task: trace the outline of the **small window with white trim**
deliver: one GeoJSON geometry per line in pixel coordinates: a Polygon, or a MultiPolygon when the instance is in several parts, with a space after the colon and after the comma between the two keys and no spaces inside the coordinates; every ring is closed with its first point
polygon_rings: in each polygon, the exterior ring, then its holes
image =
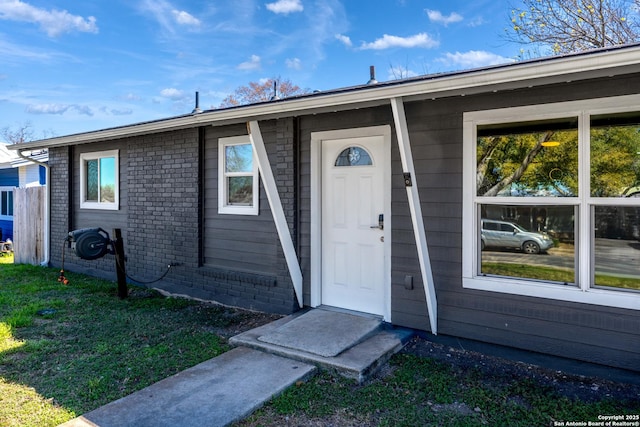
{"type": "Polygon", "coordinates": [[[464,113],[464,137],[463,264],[463,286],[468,288],[635,309],[640,309],[640,168],[640,96],[630,96],[464,113]]]}
{"type": "Polygon", "coordinates": [[[0,219],[9,220],[13,220],[13,187],[0,187],[0,219]]]}
{"type": "Polygon", "coordinates": [[[109,151],[93,152],[80,154],[80,207],[83,209],[92,209],[115,210],[119,209],[119,150],[111,150],[109,151]]]}
{"type": "Polygon", "coordinates": [[[258,170],[249,136],[244,135],[235,137],[219,138],[219,165],[218,212],[222,214],[259,215],[259,191],[258,170]]]}

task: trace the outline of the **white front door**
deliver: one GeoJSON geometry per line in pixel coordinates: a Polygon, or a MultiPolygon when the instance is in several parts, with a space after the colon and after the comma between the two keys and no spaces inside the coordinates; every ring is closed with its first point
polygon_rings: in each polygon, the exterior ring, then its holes
{"type": "Polygon", "coordinates": [[[388,148],[383,135],[323,140],[321,144],[321,280],[321,304],[379,315],[387,317],[387,271],[385,235],[391,236],[384,227],[388,223],[385,192],[386,169],[389,165],[388,148]]]}

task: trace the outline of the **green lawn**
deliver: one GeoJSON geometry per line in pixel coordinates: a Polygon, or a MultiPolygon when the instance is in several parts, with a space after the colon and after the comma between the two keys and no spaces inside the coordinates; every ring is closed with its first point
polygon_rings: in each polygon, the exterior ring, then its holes
{"type": "MultiPolygon", "coordinates": [[[[574,272],[571,270],[553,267],[547,267],[536,265],[528,265],[513,263],[496,263],[484,262],[482,265],[482,273],[500,276],[514,277],[535,279],[565,283],[574,283],[574,272]]],[[[628,278],[602,274],[596,274],[595,277],[597,285],[611,287],[640,290],[640,280],[633,278],[628,278]]]]}
{"type": "Polygon", "coordinates": [[[553,426],[555,421],[596,422],[601,414],[640,414],[640,387],[634,387],[624,399],[614,395],[599,382],[588,379],[568,379],[562,375],[543,377],[547,374],[515,364],[504,370],[487,368],[491,363],[489,358],[480,358],[475,366],[458,363],[453,356],[451,361],[442,361],[411,354],[398,354],[391,359],[390,374],[361,385],[323,373],[304,383],[291,388],[247,419],[239,423],[237,427],[316,426],[453,426],[466,427],[499,426],[520,427],[553,426]],[[568,396],[560,391],[563,381],[572,382],[572,390],[600,390],[588,396],[568,396]]]}
{"type": "MultiPolygon", "coordinates": [[[[114,283],[70,273],[67,287],[57,282],[58,270],[22,265],[0,265],[0,427],[55,426],[228,350],[222,331],[235,331],[239,325],[259,326],[255,319],[266,319],[264,315],[181,299],[167,298],[148,290],[135,288],[128,299],[118,300],[114,283]]],[[[408,352],[396,355],[386,369],[388,374],[362,385],[325,373],[291,388],[241,424],[247,426],[312,425],[359,426],[473,426],[498,425],[523,426],[552,425],[554,420],[596,420],[599,414],[640,414],[640,391],[631,399],[618,397],[616,385],[608,388],[598,382],[599,391],[589,402],[563,395],[552,385],[538,382],[527,368],[515,374],[507,370],[497,375],[483,370],[486,359],[477,364],[464,366],[408,352]]],[[[585,384],[587,391],[594,387],[589,379],[585,384]]]]}
{"type": "Polygon", "coordinates": [[[116,297],[116,287],[114,283],[69,273],[70,284],[65,286],[57,282],[58,270],[22,265],[0,265],[0,426],[53,426],[110,402],[221,353],[227,349],[226,341],[211,331],[235,321],[232,310],[182,299],[166,298],[153,291],[135,288],[128,299],[121,300],[116,297]]]}

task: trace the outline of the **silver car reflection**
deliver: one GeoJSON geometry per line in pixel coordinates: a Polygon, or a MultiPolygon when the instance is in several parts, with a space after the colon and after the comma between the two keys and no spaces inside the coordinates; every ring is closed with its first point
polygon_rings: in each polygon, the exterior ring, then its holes
{"type": "Polygon", "coordinates": [[[546,251],[554,246],[554,242],[548,235],[535,232],[531,232],[524,229],[520,226],[510,222],[494,220],[482,219],[481,242],[482,249],[489,248],[508,248],[517,249],[529,254],[535,254],[546,251]]]}

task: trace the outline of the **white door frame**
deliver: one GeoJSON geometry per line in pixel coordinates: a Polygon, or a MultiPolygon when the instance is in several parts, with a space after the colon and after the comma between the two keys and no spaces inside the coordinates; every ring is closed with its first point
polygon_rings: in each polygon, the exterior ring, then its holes
{"type": "Polygon", "coordinates": [[[311,271],[310,307],[317,307],[322,305],[322,196],[322,142],[328,140],[378,136],[383,136],[385,159],[383,159],[383,171],[384,227],[384,301],[385,307],[383,316],[385,321],[391,322],[391,170],[391,127],[386,125],[370,127],[318,132],[311,133],[310,155],[311,169],[311,271]]]}

